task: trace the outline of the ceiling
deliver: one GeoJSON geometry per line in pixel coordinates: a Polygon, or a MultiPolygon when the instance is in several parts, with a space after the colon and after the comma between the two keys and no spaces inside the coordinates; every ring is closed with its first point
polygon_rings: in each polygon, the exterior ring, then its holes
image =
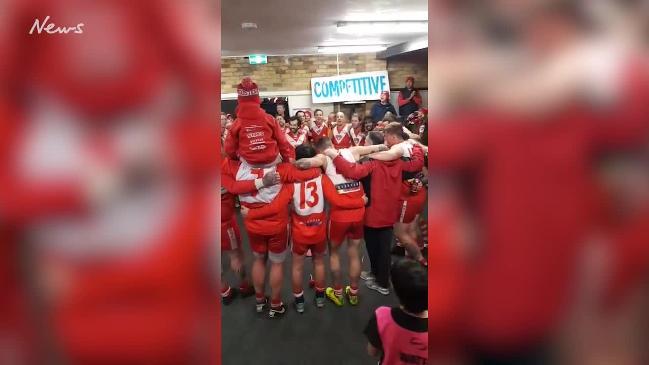
{"type": "Polygon", "coordinates": [[[425,34],[380,34],[367,36],[338,34],[336,30],[336,23],[342,21],[384,21],[427,20],[427,0],[262,0],[222,0],[222,57],[243,56],[255,53],[276,55],[317,54],[317,46],[384,44],[390,46],[426,36],[425,34]],[[259,26],[256,30],[242,30],[241,22],[253,22],[259,26]]]}

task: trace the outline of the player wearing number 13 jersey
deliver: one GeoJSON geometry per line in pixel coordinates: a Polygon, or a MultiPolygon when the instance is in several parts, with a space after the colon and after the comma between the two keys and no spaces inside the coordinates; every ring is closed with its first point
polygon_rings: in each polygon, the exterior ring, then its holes
{"type": "MultiPolygon", "coordinates": [[[[328,233],[330,244],[330,262],[333,279],[333,288],[327,288],[326,294],[336,305],[343,306],[342,282],[339,252],[340,248],[344,241],[348,239],[348,251],[350,266],[350,283],[345,290],[350,304],[356,305],[358,301],[358,283],[360,275],[360,257],[358,251],[363,234],[363,222],[365,201],[363,187],[358,181],[345,178],[337,172],[333,163],[328,157],[319,154],[314,158],[309,159],[309,163],[301,166],[321,166],[327,178],[323,178],[325,191],[331,191],[329,200],[331,204],[330,218],[328,222],[328,233]],[[351,206],[342,204],[348,200],[353,200],[360,205],[351,206]]],[[[332,147],[332,141],[328,138],[321,138],[316,145],[316,150],[320,153],[326,149],[332,147]]],[[[351,149],[341,149],[341,154],[351,161],[355,161],[358,153],[351,149]]],[[[370,150],[375,147],[353,147],[357,149],[363,149],[370,150]]]]}
{"type": "MultiPolygon", "coordinates": [[[[300,313],[304,312],[303,281],[304,256],[309,249],[312,251],[315,271],[316,295],[316,304],[319,308],[324,306],[325,296],[325,282],[324,255],[326,251],[326,226],[325,199],[329,202],[332,209],[344,209],[351,210],[364,209],[365,201],[360,197],[349,195],[340,196],[329,177],[325,175],[301,182],[287,185],[283,187],[289,194],[283,194],[274,202],[262,208],[254,209],[255,218],[275,214],[277,208],[286,208],[292,198],[291,230],[293,259],[292,263],[293,291],[295,299],[295,308],[300,313]]],[[[314,157],[316,153],[312,146],[305,145],[296,147],[296,159],[300,160],[314,157]]]]}
{"type": "Polygon", "coordinates": [[[249,214],[244,215],[244,223],[255,259],[252,270],[253,281],[257,303],[256,309],[260,313],[266,308],[265,285],[265,269],[267,256],[271,263],[270,275],[271,299],[270,317],[275,317],[284,313],[284,307],[280,297],[283,272],[282,263],[285,259],[288,243],[288,218],[287,203],[292,194],[280,185],[264,186],[263,177],[268,174],[278,174],[282,183],[290,183],[312,179],[320,175],[320,171],[316,169],[301,171],[296,169],[292,164],[282,163],[276,165],[252,166],[245,162],[226,159],[222,166],[222,184],[228,191],[238,193],[242,208],[242,212],[249,209],[249,214]],[[256,213],[266,207],[270,214],[262,216],[256,213]],[[245,193],[252,186],[257,190],[245,193]],[[278,201],[286,201],[277,208],[278,201]]]}

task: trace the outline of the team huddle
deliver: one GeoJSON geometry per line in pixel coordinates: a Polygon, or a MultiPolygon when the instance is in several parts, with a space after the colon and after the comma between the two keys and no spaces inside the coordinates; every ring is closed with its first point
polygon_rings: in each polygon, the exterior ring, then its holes
{"type": "MultiPolygon", "coordinates": [[[[221,294],[224,305],[230,304],[235,295],[256,296],[256,312],[261,313],[267,311],[270,318],[281,317],[287,310],[280,296],[283,278],[283,263],[291,250],[292,257],[291,276],[295,310],[301,314],[305,310],[304,287],[304,263],[306,257],[312,256],[314,271],[309,285],[315,288],[315,307],[324,307],[327,298],[337,306],[359,304],[359,280],[364,279],[367,287],[385,295],[389,294],[390,264],[390,247],[395,236],[411,258],[425,267],[426,261],[422,255],[418,216],[425,206],[427,177],[424,163],[427,147],[420,142],[425,130],[425,123],[414,124],[410,130],[388,114],[375,124],[370,116],[361,122],[359,114],[352,114],[349,123],[344,113],[330,114],[326,121],[322,110],[316,109],[312,117],[301,111],[287,121],[282,104],[275,118],[260,108],[259,88],[246,76],[237,87],[238,103],[235,119],[230,122],[222,115],[221,216],[221,251],[229,256],[231,269],[240,279],[238,291],[222,279],[221,294]],[[246,273],[240,232],[236,217],[238,204],[254,258],[250,282],[246,273]],[[372,269],[368,272],[361,272],[361,243],[364,239],[372,269]],[[347,254],[349,264],[348,275],[343,278],[341,267],[341,254],[347,254]],[[266,297],[266,262],[270,263],[270,297],[266,297]],[[328,287],[325,276],[325,264],[330,266],[332,277],[328,287]]],[[[418,120],[425,116],[417,112],[418,120]]]]}

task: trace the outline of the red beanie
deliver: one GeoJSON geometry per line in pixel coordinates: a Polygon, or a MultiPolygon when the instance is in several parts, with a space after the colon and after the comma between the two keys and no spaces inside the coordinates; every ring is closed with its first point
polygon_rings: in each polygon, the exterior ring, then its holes
{"type": "Polygon", "coordinates": [[[257,84],[253,82],[250,77],[244,77],[241,81],[237,86],[238,101],[239,103],[246,102],[255,102],[259,104],[260,102],[259,94],[259,90],[257,84]]]}

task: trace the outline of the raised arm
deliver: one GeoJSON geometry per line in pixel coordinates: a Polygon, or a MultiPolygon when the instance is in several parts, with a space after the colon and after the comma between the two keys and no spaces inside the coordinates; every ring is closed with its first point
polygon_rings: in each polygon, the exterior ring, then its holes
{"type": "Polygon", "coordinates": [[[399,145],[393,145],[390,150],[376,153],[372,153],[369,157],[375,160],[384,161],[393,161],[398,159],[403,156],[403,146],[399,145]]]}
{"type": "Polygon", "coordinates": [[[362,164],[349,162],[339,155],[338,156],[338,152],[332,149],[325,150],[325,152],[328,156],[332,158],[337,171],[347,178],[358,180],[370,174],[373,170],[377,162],[375,161],[370,161],[362,164]]]}
{"type": "Polygon", "coordinates": [[[295,162],[295,166],[299,169],[305,170],[305,169],[321,167],[322,169],[326,169],[327,165],[327,160],[326,156],[322,154],[319,154],[315,156],[310,158],[303,158],[295,162]]]}
{"type": "Polygon", "coordinates": [[[369,154],[388,150],[387,149],[387,146],[383,144],[377,144],[379,145],[359,146],[354,146],[349,148],[353,155],[355,160],[358,161],[362,157],[369,154]]]}
{"type": "Polygon", "coordinates": [[[313,168],[306,170],[300,170],[291,164],[286,163],[282,163],[277,166],[277,171],[280,176],[281,182],[285,184],[290,183],[305,181],[313,179],[321,175],[321,168],[313,168]]]}

